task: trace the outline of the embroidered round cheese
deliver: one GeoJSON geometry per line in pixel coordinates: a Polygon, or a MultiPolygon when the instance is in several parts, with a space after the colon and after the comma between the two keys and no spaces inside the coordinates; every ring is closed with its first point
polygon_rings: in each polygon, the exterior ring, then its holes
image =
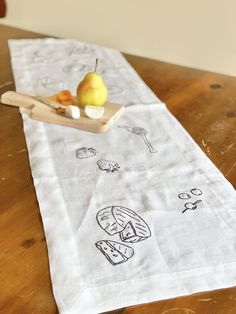
{"type": "Polygon", "coordinates": [[[113,235],[119,233],[121,241],[132,243],[141,241],[151,236],[151,233],[149,228],[145,221],[137,214],[133,211],[125,207],[119,206],[111,206],[105,208],[101,210],[97,213],[97,220],[102,229],[106,231],[109,235],[113,235]]]}

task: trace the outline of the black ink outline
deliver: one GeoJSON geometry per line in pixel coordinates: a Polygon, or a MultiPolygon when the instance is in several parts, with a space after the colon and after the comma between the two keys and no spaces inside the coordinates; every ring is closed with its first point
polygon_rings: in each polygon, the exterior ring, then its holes
{"type": "Polygon", "coordinates": [[[54,59],[52,59],[49,57],[41,53],[41,51],[34,51],[33,54],[32,59],[32,63],[37,64],[52,64],[56,62],[58,61],[54,59]]]}
{"type": "Polygon", "coordinates": [[[41,77],[38,79],[38,83],[44,88],[48,90],[56,92],[64,89],[64,81],[60,80],[54,80],[53,78],[49,77],[41,77]],[[55,84],[55,88],[54,86],[55,84]]]}
{"type": "MultiPolygon", "coordinates": [[[[185,209],[182,212],[182,214],[186,212],[188,210],[196,210],[197,208],[197,204],[201,203],[202,201],[200,198],[198,201],[197,199],[194,203],[192,202],[188,202],[184,204],[185,209]]],[[[203,192],[198,188],[192,188],[190,191],[192,195],[199,196],[203,194],[203,192]],[[198,191],[198,193],[195,193],[193,192],[198,191]]],[[[191,197],[191,195],[185,192],[183,192],[178,194],[178,198],[183,199],[190,199],[191,197]],[[181,197],[181,195],[187,195],[187,198],[181,197]]]]}
{"type": "Polygon", "coordinates": [[[193,188],[189,191],[194,195],[198,196],[202,195],[202,191],[198,188],[193,188]],[[192,191],[196,190],[200,192],[201,193],[195,193],[192,191]]]}
{"type": "Polygon", "coordinates": [[[67,73],[84,72],[91,72],[92,70],[92,68],[88,65],[77,62],[73,62],[75,63],[68,64],[68,65],[63,67],[62,70],[63,72],[67,73]]]}
{"type": "Polygon", "coordinates": [[[147,134],[148,132],[145,128],[139,127],[131,127],[124,125],[119,125],[116,127],[126,129],[127,131],[132,133],[138,136],[142,136],[141,137],[148,148],[150,153],[157,153],[157,150],[153,148],[153,147],[147,138],[147,134]]]}
{"type": "Polygon", "coordinates": [[[134,256],[134,249],[131,247],[119,242],[108,240],[100,240],[96,242],[95,245],[100,251],[107,259],[110,263],[114,266],[121,264],[128,261],[128,260],[134,256]],[[111,249],[112,253],[117,253],[124,259],[116,264],[111,258],[100,245],[104,244],[108,246],[111,249]],[[126,248],[125,252],[123,253],[118,249],[114,246],[112,245],[113,243],[117,244],[126,248]],[[131,255],[127,257],[125,254],[127,250],[128,248],[131,252],[131,255]],[[99,242],[104,242],[100,244],[99,242]]]}
{"type": "Polygon", "coordinates": [[[81,147],[76,150],[76,157],[79,159],[85,159],[93,157],[95,157],[97,153],[96,149],[92,147],[81,147]],[[80,151],[84,156],[85,157],[79,157],[80,155],[79,156],[80,151]]]}
{"type": "Polygon", "coordinates": [[[97,161],[97,165],[98,167],[101,171],[106,171],[104,172],[109,173],[114,172],[119,170],[120,168],[119,164],[117,162],[110,160],[101,159],[97,161]]]}
{"type": "Polygon", "coordinates": [[[200,199],[194,202],[195,203],[189,202],[188,202],[184,204],[185,208],[182,212],[183,213],[184,213],[188,210],[196,210],[197,208],[197,204],[202,202],[202,200],[200,199]],[[187,207],[190,206],[187,204],[191,204],[191,207],[187,207]]]}
{"type": "Polygon", "coordinates": [[[85,44],[84,44],[80,46],[74,45],[70,47],[69,48],[67,52],[69,56],[75,55],[79,55],[83,54],[90,55],[94,54],[94,48],[89,45],[85,44]]]}
{"type": "Polygon", "coordinates": [[[183,200],[185,199],[186,200],[191,198],[191,195],[187,193],[183,192],[184,193],[180,193],[179,192],[178,197],[183,200]],[[187,199],[186,197],[181,197],[181,195],[187,195],[187,199]]]}
{"type": "Polygon", "coordinates": [[[148,225],[144,219],[140,217],[137,213],[130,209],[125,207],[115,205],[117,206],[112,206],[106,207],[98,211],[96,218],[98,225],[108,234],[112,236],[118,233],[120,237],[121,241],[130,243],[139,242],[151,237],[151,231],[148,225]],[[130,238],[124,238],[122,233],[127,227],[127,225],[131,225],[134,230],[134,236],[130,238]],[[105,214],[108,220],[113,220],[110,222],[106,222],[106,226],[104,228],[104,223],[101,222],[105,219],[102,219],[105,214]],[[115,222],[117,227],[112,229],[112,232],[110,227],[114,225],[115,222]],[[119,210],[119,213],[114,213],[114,209],[119,210]],[[120,216],[124,218],[123,220],[116,217],[120,216]],[[141,229],[142,236],[139,235],[141,229]],[[116,228],[117,232],[113,232],[116,228]],[[120,221],[122,222],[118,222],[118,218],[120,221]],[[140,224],[141,226],[143,228],[140,228],[140,224]],[[144,230],[146,232],[143,234],[144,230]],[[107,230],[109,227],[109,231],[107,230]]]}

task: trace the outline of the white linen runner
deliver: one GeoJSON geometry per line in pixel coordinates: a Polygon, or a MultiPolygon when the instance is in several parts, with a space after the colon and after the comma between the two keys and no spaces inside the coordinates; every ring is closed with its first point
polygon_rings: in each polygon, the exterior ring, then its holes
{"type": "Polygon", "coordinates": [[[108,87],[110,101],[127,105],[123,115],[106,134],[96,134],[31,120],[26,109],[22,112],[31,168],[47,241],[53,290],[60,314],[92,314],[132,305],[185,295],[197,292],[228,287],[236,284],[236,201],[234,189],[196,144],[163,104],[144,83],[118,51],[72,40],[54,39],[49,38],[32,40],[10,40],[11,59],[17,91],[35,95],[51,95],[63,89],[70,89],[74,95],[77,86],[87,72],[92,71],[96,56],[100,59],[99,71],[108,87]]]}

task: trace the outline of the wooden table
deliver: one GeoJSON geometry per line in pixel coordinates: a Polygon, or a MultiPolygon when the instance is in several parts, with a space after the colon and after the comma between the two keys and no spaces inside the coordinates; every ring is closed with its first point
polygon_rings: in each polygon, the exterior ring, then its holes
{"type": "MultiPolygon", "coordinates": [[[[49,271],[47,251],[41,218],[33,184],[21,118],[18,109],[0,105],[0,198],[1,202],[0,221],[0,313],[7,314],[49,314],[58,313],[52,292],[49,271]]],[[[126,58],[146,83],[167,105],[169,109],[187,130],[202,149],[232,184],[236,187],[236,78],[179,66],[125,54],[126,58]]],[[[236,312],[236,287],[222,290],[204,293],[132,307],[117,311],[117,313],[130,314],[169,313],[178,314],[219,314],[232,314],[236,312]]],[[[44,36],[14,28],[0,25],[0,94],[8,90],[13,90],[14,86],[7,43],[8,38],[38,38],[44,36]]]]}

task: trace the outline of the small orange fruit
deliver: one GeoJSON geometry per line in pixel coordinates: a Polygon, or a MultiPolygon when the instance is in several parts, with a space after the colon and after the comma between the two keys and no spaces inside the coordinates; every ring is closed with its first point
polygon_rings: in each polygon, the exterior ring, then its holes
{"type": "Polygon", "coordinates": [[[72,105],[73,103],[73,97],[70,91],[68,90],[64,90],[60,91],[57,95],[57,101],[64,105],[72,105]]]}

